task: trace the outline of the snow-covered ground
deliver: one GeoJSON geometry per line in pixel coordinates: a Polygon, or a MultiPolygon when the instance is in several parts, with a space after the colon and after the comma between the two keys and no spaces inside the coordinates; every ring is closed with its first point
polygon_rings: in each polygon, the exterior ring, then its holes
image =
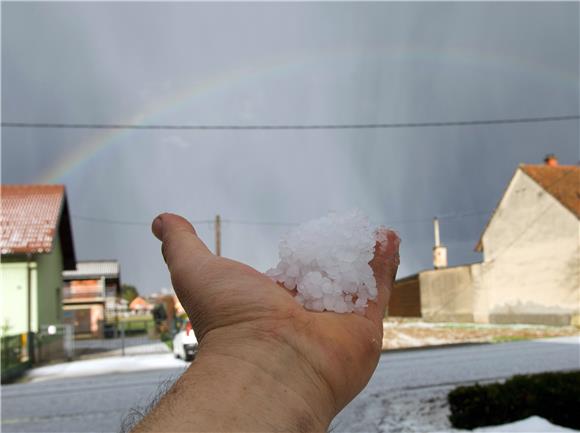
{"type": "Polygon", "coordinates": [[[454,429],[450,425],[448,418],[449,412],[447,401],[447,395],[455,386],[448,386],[435,389],[405,390],[387,394],[376,394],[359,414],[365,418],[378,420],[374,431],[381,433],[422,433],[437,430],[437,433],[465,433],[469,432],[484,433],[533,433],[574,432],[578,431],[551,424],[546,420],[536,416],[523,420],[503,425],[475,429],[471,431],[454,429]]]}
{"type": "Polygon", "coordinates": [[[160,354],[123,356],[114,356],[103,358],[84,360],[50,365],[32,369],[27,372],[26,378],[32,381],[36,381],[100,375],[118,373],[165,369],[183,368],[189,364],[176,358],[175,359],[172,353],[164,353],[160,354]]]}
{"type": "MultiPolygon", "coordinates": [[[[420,433],[433,432],[460,433],[451,427],[448,418],[447,392],[459,385],[496,382],[517,374],[572,370],[580,368],[578,360],[580,341],[576,336],[543,340],[487,345],[473,345],[422,350],[385,352],[373,377],[366,388],[333,422],[332,432],[365,433],[420,433]]],[[[168,354],[118,357],[75,362],[38,368],[32,371],[33,382],[7,385],[2,386],[2,431],[23,433],[45,431],[76,432],[118,432],[121,420],[131,409],[147,406],[152,399],[182,374],[188,364],[174,359],[168,354]]],[[[547,425],[537,418],[512,424],[502,430],[496,426],[479,432],[546,432],[571,431],[547,425]]]]}
{"type": "Polygon", "coordinates": [[[448,392],[460,385],[469,385],[477,382],[482,384],[500,381],[517,374],[530,374],[548,371],[574,370],[580,368],[578,357],[580,346],[580,337],[562,337],[556,338],[489,345],[473,345],[410,351],[385,351],[379,365],[366,389],[338,415],[333,424],[333,432],[411,433],[422,432],[455,432],[450,424],[448,417],[450,413],[447,401],[448,392]]]}
{"type": "Polygon", "coordinates": [[[463,323],[433,323],[415,319],[388,318],[383,323],[383,350],[420,347],[427,346],[437,346],[453,344],[476,343],[486,343],[545,338],[579,335],[580,331],[574,327],[560,327],[537,325],[516,325],[463,323]]]}
{"type": "MultiPolygon", "coordinates": [[[[533,416],[526,419],[511,423],[502,425],[478,428],[470,431],[472,432],[481,433],[541,433],[564,432],[576,432],[579,430],[574,430],[555,425],[540,417],[533,416]]],[[[437,433],[465,432],[467,430],[448,430],[446,431],[437,433]]]]}

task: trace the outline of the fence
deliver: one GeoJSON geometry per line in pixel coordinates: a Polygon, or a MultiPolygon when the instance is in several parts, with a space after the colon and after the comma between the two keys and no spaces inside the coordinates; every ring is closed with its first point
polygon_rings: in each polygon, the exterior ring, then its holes
{"type": "Polygon", "coordinates": [[[167,345],[163,341],[170,339],[169,335],[164,329],[159,327],[152,318],[138,319],[131,318],[130,320],[119,320],[100,323],[101,330],[98,337],[87,338],[81,335],[77,336],[75,343],[75,356],[82,357],[129,355],[160,353],[166,352],[169,350],[167,345]]]}
{"type": "Polygon", "coordinates": [[[73,326],[68,324],[59,324],[55,325],[43,325],[35,337],[35,360],[40,363],[57,360],[71,360],[75,357],[74,338],[74,333],[73,326]]]}
{"type": "Polygon", "coordinates": [[[1,382],[4,383],[20,376],[30,365],[26,351],[26,334],[18,334],[20,335],[5,336],[1,337],[1,382]]]}
{"type": "Polygon", "coordinates": [[[170,351],[167,342],[171,341],[173,333],[168,330],[172,327],[157,323],[151,318],[136,320],[120,320],[109,323],[101,322],[101,328],[100,337],[84,338],[76,338],[73,324],[65,324],[45,325],[36,333],[32,333],[34,351],[32,359],[28,356],[27,341],[27,334],[21,334],[1,337],[1,379],[2,383],[8,382],[17,378],[34,364],[42,364],[47,362],[71,360],[85,357],[104,356],[133,355],[157,353],[166,353],[170,351]]]}

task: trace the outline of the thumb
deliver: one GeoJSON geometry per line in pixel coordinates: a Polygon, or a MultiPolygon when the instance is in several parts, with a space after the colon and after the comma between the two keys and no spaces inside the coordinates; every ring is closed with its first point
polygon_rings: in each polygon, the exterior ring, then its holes
{"type": "Polygon", "coordinates": [[[197,235],[195,230],[191,224],[184,218],[174,214],[164,213],[155,218],[152,224],[152,232],[162,243],[162,254],[172,275],[176,271],[182,267],[193,262],[214,256],[197,235]]]}
{"type": "Polygon", "coordinates": [[[216,303],[212,288],[215,281],[220,275],[215,265],[219,260],[207,247],[197,235],[192,225],[185,218],[173,214],[165,213],[158,216],[152,223],[153,234],[162,241],[162,253],[168,267],[174,289],[190,320],[200,341],[215,320],[216,303]]]}
{"type": "Polygon", "coordinates": [[[381,240],[376,242],[374,257],[369,264],[373,270],[376,281],[378,291],[378,295],[376,303],[370,303],[367,312],[367,317],[377,322],[378,326],[382,329],[382,321],[387,308],[391,290],[395,279],[399,263],[399,253],[400,239],[394,231],[385,229],[380,229],[378,235],[381,240]]]}

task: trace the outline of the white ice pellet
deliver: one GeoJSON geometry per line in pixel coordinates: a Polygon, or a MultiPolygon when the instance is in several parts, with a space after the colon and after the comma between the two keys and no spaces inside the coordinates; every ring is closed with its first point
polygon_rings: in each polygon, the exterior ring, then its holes
{"type": "Polygon", "coordinates": [[[296,291],[295,300],[307,309],[315,311],[333,311],[341,313],[352,312],[364,312],[368,300],[376,300],[377,294],[376,282],[369,262],[373,259],[375,242],[387,242],[385,233],[371,228],[368,218],[359,211],[355,210],[341,214],[332,213],[322,218],[305,223],[292,230],[282,238],[279,244],[279,264],[265,273],[273,279],[282,284],[289,290],[296,291]]]}

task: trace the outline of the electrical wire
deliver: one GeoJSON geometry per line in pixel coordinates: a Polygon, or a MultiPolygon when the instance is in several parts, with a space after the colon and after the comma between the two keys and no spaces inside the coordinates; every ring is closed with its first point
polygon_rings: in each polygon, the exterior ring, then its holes
{"type": "MultiPolygon", "coordinates": [[[[437,216],[437,220],[450,220],[462,218],[467,217],[480,216],[487,215],[491,214],[491,211],[474,211],[470,212],[467,212],[448,214],[437,216]]],[[[397,220],[389,221],[389,224],[412,224],[417,223],[432,222],[434,218],[423,218],[421,219],[415,219],[413,220],[409,219],[397,220]]]]}
{"type": "Polygon", "coordinates": [[[380,123],[344,124],[292,124],[270,125],[266,124],[256,125],[237,125],[179,124],[148,124],[82,123],[21,122],[13,121],[1,122],[2,127],[15,128],[39,128],[62,129],[109,129],[132,130],[333,130],[358,129],[418,128],[462,126],[471,126],[492,125],[533,123],[576,120],[580,119],[580,114],[571,115],[538,117],[508,118],[499,119],[433,122],[380,123]]]}
{"type": "Polygon", "coordinates": [[[270,226],[296,226],[300,223],[287,222],[271,221],[257,221],[241,220],[237,220],[225,219],[221,222],[226,223],[245,225],[270,226]]]}
{"type": "MultiPolygon", "coordinates": [[[[124,225],[143,226],[151,226],[151,222],[140,221],[120,220],[104,218],[94,217],[72,214],[72,218],[74,219],[91,222],[106,224],[124,225]]],[[[209,224],[214,222],[211,220],[199,220],[195,221],[189,221],[193,224],[209,224]]]]}
{"type": "MultiPolygon", "coordinates": [[[[128,220],[119,220],[106,218],[94,217],[74,214],[71,216],[75,219],[105,224],[131,225],[140,226],[150,226],[151,222],[128,220]]],[[[222,219],[221,224],[232,224],[262,226],[284,226],[289,227],[299,225],[299,223],[294,222],[272,221],[266,221],[226,219],[222,219]]],[[[492,213],[489,211],[475,211],[471,212],[465,212],[442,215],[437,217],[440,220],[447,220],[468,217],[486,215],[492,213]]],[[[387,223],[390,225],[398,224],[431,222],[434,218],[424,218],[420,219],[405,219],[390,221],[387,223]]],[[[215,224],[214,220],[207,219],[205,220],[195,220],[189,221],[193,224],[215,224]]]]}

